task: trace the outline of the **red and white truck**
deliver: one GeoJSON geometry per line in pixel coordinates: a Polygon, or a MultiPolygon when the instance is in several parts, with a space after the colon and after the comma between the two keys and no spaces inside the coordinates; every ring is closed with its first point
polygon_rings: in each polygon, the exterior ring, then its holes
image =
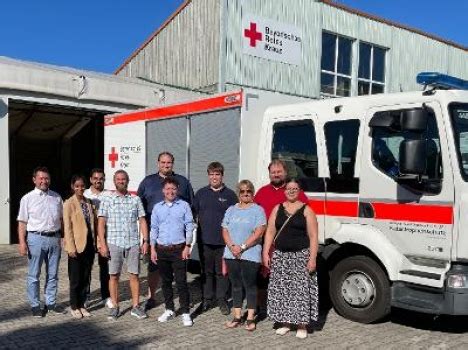
{"type": "Polygon", "coordinates": [[[389,313],[392,306],[435,314],[468,315],[468,149],[468,91],[446,88],[449,84],[461,82],[446,76],[425,75],[422,82],[434,84],[423,91],[301,102],[278,94],[241,91],[218,95],[187,103],[108,116],[105,125],[106,174],[122,168],[130,173],[130,190],[135,190],[144,176],[155,171],[155,157],[161,150],[168,150],[175,154],[177,172],[187,175],[196,189],[206,184],[206,165],[216,159],[225,165],[228,185],[233,186],[239,179],[248,178],[258,187],[268,182],[267,166],[272,158],[282,158],[287,164],[290,175],[300,178],[311,205],[318,216],[321,253],[328,266],[330,296],[335,309],[343,316],[359,322],[369,323],[380,319],[389,313]]]}

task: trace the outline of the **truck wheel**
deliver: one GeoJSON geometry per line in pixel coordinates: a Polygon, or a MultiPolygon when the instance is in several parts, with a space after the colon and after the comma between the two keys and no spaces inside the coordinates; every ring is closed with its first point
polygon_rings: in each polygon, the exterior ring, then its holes
{"type": "Polygon", "coordinates": [[[385,273],[378,263],[366,256],[354,256],[340,261],[332,270],[330,276],[330,295],[334,308],[341,316],[354,321],[362,323],[371,323],[381,319],[390,313],[390,287],[388,279],[385,273]]]}

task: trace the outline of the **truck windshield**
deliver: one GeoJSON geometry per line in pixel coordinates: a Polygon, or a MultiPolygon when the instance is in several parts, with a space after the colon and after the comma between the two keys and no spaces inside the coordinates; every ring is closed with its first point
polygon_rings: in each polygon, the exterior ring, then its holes
{"type": "Polygon", "coordinates": [[[454,132],[456,146],[457,150],[461,173],[465,181],[468,181],[468,104],[453,103],[449,105],[449,106],[454,132]]]}

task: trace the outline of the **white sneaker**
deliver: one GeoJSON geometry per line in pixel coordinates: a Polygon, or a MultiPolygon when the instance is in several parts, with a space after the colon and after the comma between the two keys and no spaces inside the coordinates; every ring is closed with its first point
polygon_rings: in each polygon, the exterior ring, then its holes
{"type": "Polygon", "coordinates": [[[182,318],[183,324],[184,326],[189,327],[193,325],[193,322],[189,313],[184,313],[183,315],[182,313],[182,318]]]}
{"type": "Polygon", "coordinates": [[[112,301],[110,297],[108,298],[107,298],[105,302],[105,306],[110,309],[114,308],[114,306],[112,301]]]}
{"type": "Polygon", "coordinates": [[[173,318],[174,318],[175,315],[173,311],[172,310],[168,310],[166,309],[165,311],[158,319],[159,322],[166,322],[173,318]]]}

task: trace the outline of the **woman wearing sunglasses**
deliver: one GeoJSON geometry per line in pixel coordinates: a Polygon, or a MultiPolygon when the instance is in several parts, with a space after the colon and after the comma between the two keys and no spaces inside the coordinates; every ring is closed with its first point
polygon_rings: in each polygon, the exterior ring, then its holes
{"type": "Polygon", "coordinates": [[[268,288],[268,317],[280,325],[275,334],[284,335],[289,332],[292,326],[297,327],[296,337],[303,339],[307,337],[307,327],[312,321],[316,321],[318,316],[318,291],[316,271],[316,258],[318,247],[318,227],[315,214],[309,207],[299,200],[300,186],[296,180],[287,180],[285,188],[286,201],[276,206],[273,210],[268,222],[268,227],[265,237],[262,256],[263,264],[271,269],[270,282],[268,288]],[[275,250],[271,259],[268,254],[270,247],[274,242],[275,250]]]}
{"type": "Polygon", "coordinates": [[[262,246],[258,243],[264,232],[266,223],[266,217],[262,208],[253,202],[254,188],[253,184],[248,180],[241,180],[237,187],[237,191],[239,202],[229,208],[226,212],[222,223],[223,231],[223,237],[226,244],[224,255],[232,288],[233,306],[233,319],[225,324],[226,328],[235,328],[242,324],[242,313],[243,291],[245,291],[247,302],[247,317],[245,329],[249,331],[254,331],[256,327],[255,320],[255,314],[257,299],[257,274],[260,266],[262,246]]]}

